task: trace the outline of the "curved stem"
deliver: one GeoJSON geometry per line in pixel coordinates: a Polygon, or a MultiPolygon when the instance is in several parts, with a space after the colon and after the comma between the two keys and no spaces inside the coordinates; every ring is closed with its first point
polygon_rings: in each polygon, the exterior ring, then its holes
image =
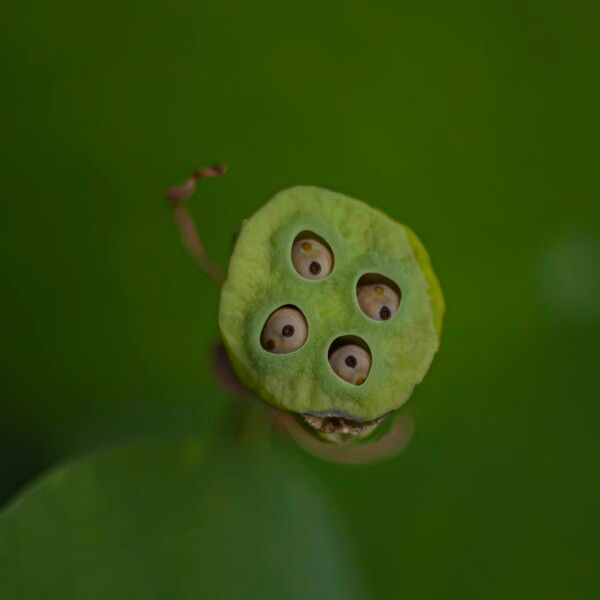
{"type": "Polygon", "coordinates": [[[227,169],[223,164],[214,166],[202,168],[194,172],[182,185],[169,188],[165,194],[173,213],[175,221],[181,233],[183,242],[189,253],[199,269],[203,273],[220,286],[225,279],[221,268],[210,260],[200,239],[197,228],[184,203],[195,191],[198,180],[221,175],[225,173],[227,169]]]}

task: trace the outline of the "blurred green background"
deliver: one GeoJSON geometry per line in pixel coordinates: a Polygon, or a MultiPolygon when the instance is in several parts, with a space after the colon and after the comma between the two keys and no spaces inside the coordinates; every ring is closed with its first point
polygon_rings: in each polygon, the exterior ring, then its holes
{"type": "Polygon", "coordinates": [[[315,184],[363,199],[411,226],[427,245],[446,295],[448,310],[441,353],[403,411],[415,418],[417,434],[399,458],[369,467],[342,467],[314,460],[288,442],[276,441],[317,484],[350,543],[368,597],[521,598],[591,598],[599,595],[598,566],[600,533],[598,472],[600,291],[599,164],[600,51],[597,2],[421,3],[375,2],[175,2],[29,2],[5,4],[1,9],[2,129],[0,426],[0,496],[7,499],[42,469],[64,458],[113,442],[152,436],[208,436],[228,418],[228,398],[211,379],[209,361],[217,334],[218,291],[200,276],[185,254],[161,193],[197,167],[223,160],[231,169],[224,178],[204,182],[191,207],[210,253],[225,266],[236,226],[278,190],[294,184],[315,184]]]}

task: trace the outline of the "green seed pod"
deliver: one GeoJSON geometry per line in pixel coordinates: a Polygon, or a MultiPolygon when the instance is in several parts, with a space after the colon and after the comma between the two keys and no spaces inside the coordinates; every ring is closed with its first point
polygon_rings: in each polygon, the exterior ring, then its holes
{"type": "Polygon", "coordinates": [[[382,416],[400,407],[409,398],[415,385],[423,379],[439,346],[444,304],[441,290],[424,247],[410,229],[363,203],[340,194],[314,187],[295,187],[282,191],[244,223],[231,258],[228,277],[222,289],[219,320],[222,336],[235,371],[244,384],[272,406],[305,415],[310,425],[327,432],[360,430],[361,425],[377,424],[382,416]]]}

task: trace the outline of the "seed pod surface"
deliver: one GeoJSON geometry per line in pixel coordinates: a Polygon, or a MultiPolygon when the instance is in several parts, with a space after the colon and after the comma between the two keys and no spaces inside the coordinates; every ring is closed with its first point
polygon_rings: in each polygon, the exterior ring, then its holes
{"type": "Polygon", "coordinates": [[[219,319],[222,336],[234,368],[245,385],[274,406],[299,413],[347,418],[359,423],[376,419],[402,405],[425,375],[438,348],[444,309],[442,292],[423,245],[411,230],[362,202],[317,187],[294,187],[279,193],[244,223],[230,262],[228,277],[222,289],[219,319]],[[274,352],[275,342],[294,343],[291,327],[266,337],[275,313],[292,306],[306,322],[306,330],[290,352],[274,352]],[[368,349],[369,356],[355,352],[343,354],[344,339],[353,346],[368,349]],[[363,360],[370,360],[369,368],[353,377],[351,369],[360,369],[363,360]]]}

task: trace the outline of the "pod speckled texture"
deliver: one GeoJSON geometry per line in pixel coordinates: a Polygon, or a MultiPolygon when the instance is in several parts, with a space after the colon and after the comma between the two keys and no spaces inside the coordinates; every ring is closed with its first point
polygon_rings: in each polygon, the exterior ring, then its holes
{"type": "Polygon", "coordinates": [[[230,262],[228,277],[222,289],[219,320],[222,336],[234,368],[243,383],[271,405],[294,412],[347,417],[359,422],[371,420],[399,407],[409,398],[415,385],[423,379],[438,348],[444,309],[443,296],[425,249],[414,233],[406,227],[364,203],[324,189],[299,186],[282,191],[244,223],[230,262]],[[260,341],[262,328],[273,311],[287,305],[295,306],[304,314],[308,325],[308,336],[301,348],[288,354],[273,354],[264,349],[260,341]],[[332,342],[342,336],[356,336],[367,344],[373,359],[369,375],[362,385],[354,385],[337,376],[329,364],[328,355],[332,342]],[[397,312],[388,320],[373,320],[363,313],[357,301],[357,283],[364,274],[378,274],[394,282],[401,289],[401,301],[397,312]],[[292,265],[291,250],[296,236],[305,231],[314,233],[327,242],[333,252],[334,266],[326,278],[312,280],[303,278],[292,265]]]}

